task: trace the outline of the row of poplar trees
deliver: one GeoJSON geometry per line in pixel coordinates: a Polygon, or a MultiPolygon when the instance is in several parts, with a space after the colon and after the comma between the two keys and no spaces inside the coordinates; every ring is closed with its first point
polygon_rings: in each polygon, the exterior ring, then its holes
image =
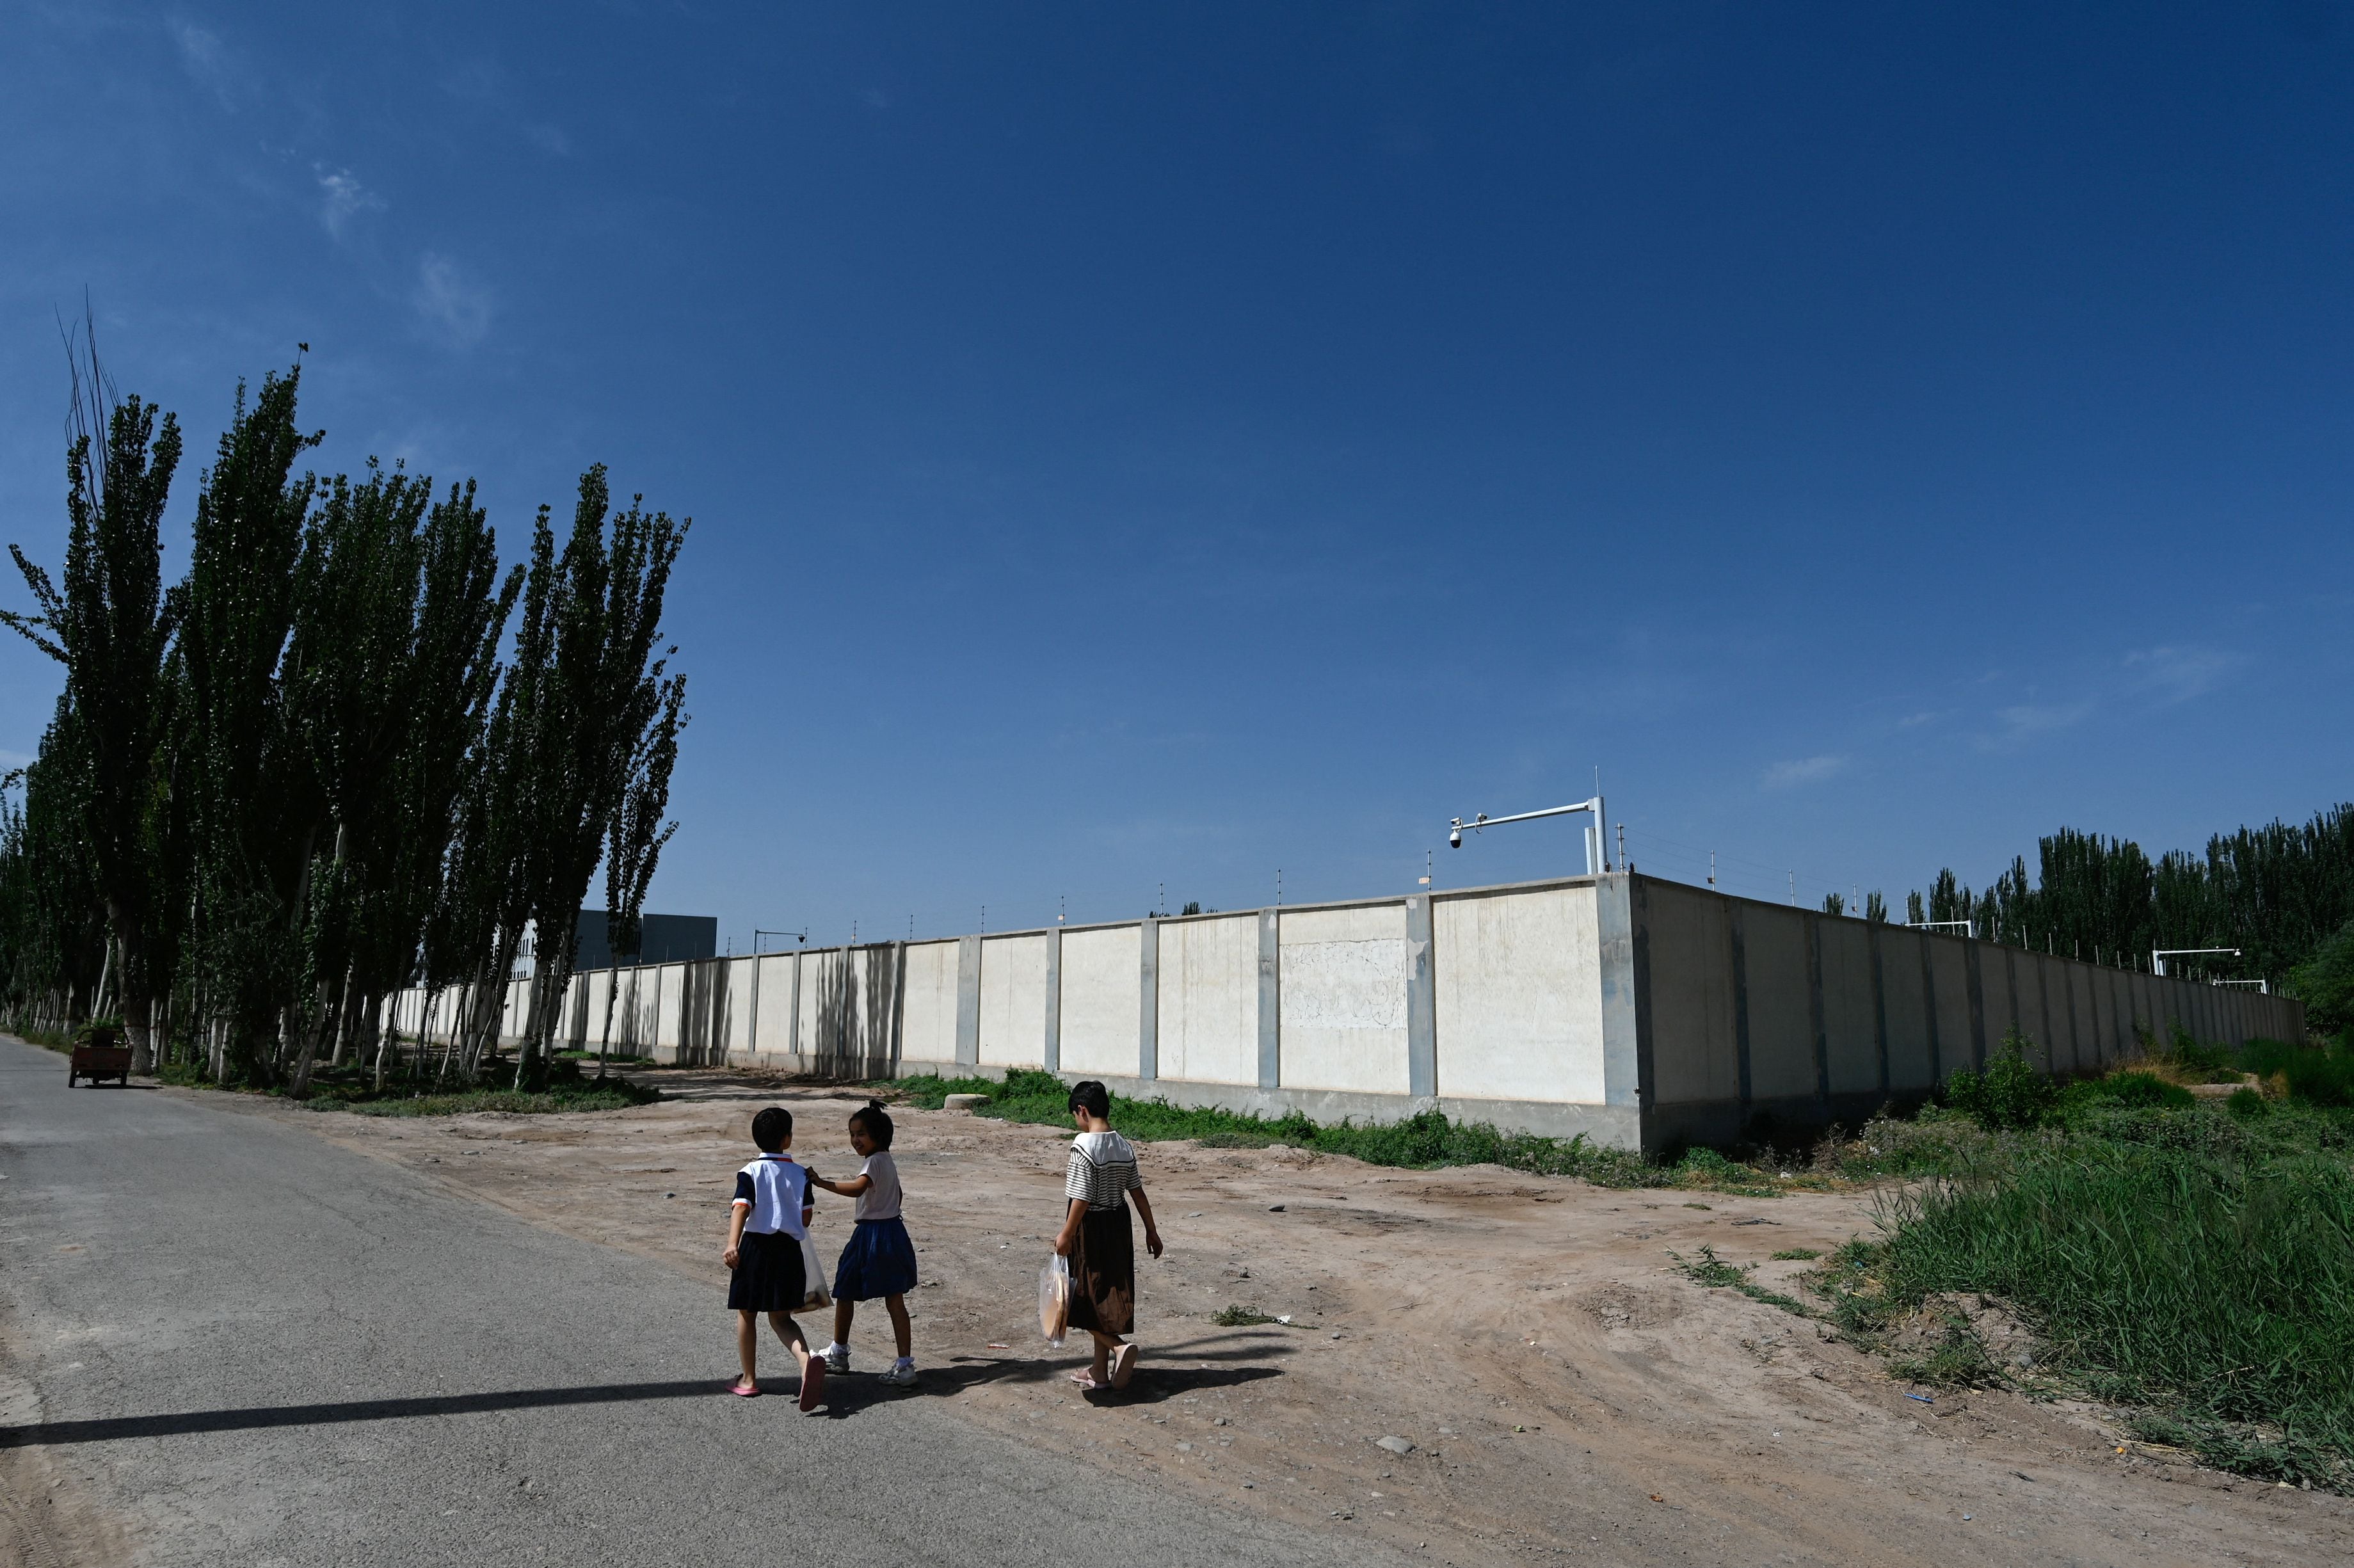
{"type": "Polygon", "coordinates": [[[2296,825],[2280,821],[2211,837],[2203,853],[2174,850],[2154,859],[2132,841],[2064,829],[2041,840],[2035,871],[2020,856],[1990,885],[1975,893],[1946,868],[1926,893],[1909,895],[1912,920],[1972,921],[1982,938],[2145,970],[2156,949],[2238,949],[2168,961],[2169,973],[2282,982],[2354,921],[2354,804],[2338,804],[2296,825]]]}
{"type": "Polygon", "coordinates": [[[688,526],[640,503],[614,509],[601,465],[586,473],[563,541],[542,506],[523,562],[501,570],[494,533],[471,481],[448,486],[371,461],[360,478],[296,471],[322,437],[297,423],[302,363],[238,393],[233,420],[198,479],[186,576],[167,589],[161,579],[163,521],[183,451],[176,418],[136,397],[117,397],[88,339],[76,339],[68,434],[65,563],[57,578],[11,546],[34,604],[0,616],[62,665],[65,685],[36,759],[0,790],[0,1000],[20,1025],[64,1029],[101,1014],[121,1019],[139,1072],[175,1061],[219,1079],[275,1084],[306,1094],[320,1062],[473,1081],[495,1057],[509,977],[532,936],[537,955],[516,1082],[544,1078],[585,895],[602,863],[618,950],[631,950],[646,886],[673,825],[664,820],[685,690],[660,630],[664,592],[688,526]],[[416,983],[459,989],[459,1010],[436,1054],[380,1026],[382,999],[416,983]]]}
{"type": "MultiPolygon", "coordinates": [[[[2204,853],[2170,851],[2154,860],[2135,842],[2064,829],[2040,840],[2036,874],[2021,855],[1989,885],[1974,893],[1949,867],[1940,871],[1928,891],[1908,894],[1906,920],[1969,927],[1978,938],[2147,972],[2156,951],[2209,948],[2167,960],[2168,973],[2204,979],[2260,980],[2296,990],[2298,971],[2326,948],[2354,953],[2354,804],[2340,803],[2297,825],[2278,821],[2211,838],[2204,853]]],[[[1889,918],[1882,895],[1875,891],[1861,912],[1867,920],[1889,918]]],[[[1845,899],[1834,893],[1823,902],[1826,913],[1848,914],[1845,899]]]]}

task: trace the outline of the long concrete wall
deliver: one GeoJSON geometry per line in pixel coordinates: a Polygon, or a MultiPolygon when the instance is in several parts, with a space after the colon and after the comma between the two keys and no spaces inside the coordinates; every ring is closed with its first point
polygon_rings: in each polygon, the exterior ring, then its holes
{"type": "Polygon", "coordinates": [[[1919,1101],[1961,1069],[1979,1069],[2012,1029],[2026,1040],[2031,1059],[2055,1075],[2098,1073],[2185,1029],[2201,1043],[2238,1045],[2253,1038],[2305,1039],[2302,1004],[2253,991],[2136,973],[1966,938],[1817,913],[1638,876],[1633,879],[1634,917],[1649,951],[1645,1139],[1653,1146],[1756,1139],[1778,1128],[1860,1119],[1887,1102],[1919,1101]]]}
{"type": "MultiPolygon", "coordinates": [[[[1976,1067],[2016,1027],[2053,1073],[2094,1072],[2180,1024],[2204,1042],[2304,1037],[2301,1008],[2281,998],[2115,970],[1986,943],[1742,899],[1631,874],[1361,901],[659,965],[575,975],[565,1014],[567,1044],[689,1065],[733,1064],[868,1077],[1039,1068],[1183,1104],[1388,1120],[1426,1107],[1511,1128],[1652,1150],[1859,1118],[1890,1101],[1920,1100],[1962,1066],[1976,1067]]],[[[410,991],[390,1002],[387,1015],[406,1034],[446,1034],[457,1001],[410,991]]],[[[507,996],[503,1033],[524,1024],[525,981],[507,996]]]]}

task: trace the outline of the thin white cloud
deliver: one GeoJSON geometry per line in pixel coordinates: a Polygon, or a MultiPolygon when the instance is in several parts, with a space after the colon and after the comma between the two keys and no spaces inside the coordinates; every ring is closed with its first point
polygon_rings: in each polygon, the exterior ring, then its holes
{"type": "Polygon", "coordinates": [[[1819,756],[1810,758],[1776,762],[1766,770],[1762,783],[1768,789],[1786,789],[1825,781],[1844,770],[1850,759],[1842,756],[1819,756]]]}
{"type": "Polygon", "coordinates": [[[428,328],[454,346],[464,348],[477,344],[487,334],[494,305],[490,290],[471,277],[452,260],[429,251],[420,261],[418,282],[412,295],[412,304],[428,328]]]}
{"type": "Polygon", "coordinates": [[[328,171],[322,166],[316,172],[323,196],[320,220],[331,237],[340,241],[352,219],[361,212],[381,210],[387,206],[382,198],[367,189],[346,170],[328,171]]]}
{"type": "Polygon", "coordinates": [[[2218,688],[2245,660],[2243,654],[2211,648],[2167,646],[2127,653],[2124,662],[2140,687],[2169,704],[2190,700],[2218,688]]]}
{"type": "Polygon", "coordinates": [[[525,135],[532,143],[551,155],[559,156],[568,155],[573,147],[568,136],[561,128],[551,124],[535,124],[526,128],[525,135]]]}
{"type": "Polygon", "coordinates": [[[1995,716],[2000,727],[1995,734],[1982,738],[1981,744],[1990,748],[2006,748],[2021,745],[2032,739],[2070,728],[2089,716],[2094,705],[2089,699],[2067,704],[2019,704],[1999,710],[1995,716]]]}
{"type": "Polygon", "coordinates": [[[219,34],[193,22],[175,17],[166,23],[184,71],[196,83],[212,90],[224,108],[235,109],[236,90],[240,86],[244,71],[219,34]]]}

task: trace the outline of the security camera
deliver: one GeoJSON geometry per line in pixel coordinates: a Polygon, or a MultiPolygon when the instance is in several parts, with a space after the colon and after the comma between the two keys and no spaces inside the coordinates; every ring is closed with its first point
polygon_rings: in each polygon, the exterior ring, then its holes
{"type": "Polygon", "coordinates": [[[1448,840],[1450,848],[1459,848],[1461,844],[1461,833],[1459,828],[1451,828],[1448,840]]]}

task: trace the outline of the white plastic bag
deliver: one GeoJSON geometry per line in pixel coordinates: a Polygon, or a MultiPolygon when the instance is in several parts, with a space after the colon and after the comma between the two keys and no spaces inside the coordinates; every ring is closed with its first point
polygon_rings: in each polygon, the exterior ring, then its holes
{"type": "Polygon", "coordinates": [[[814,1310],[832,1307],[832,1301],[827,1287],[825,1275],[811,1239],[804,1234],[800,1239],[805,1282],[804,1299],[798,1310],[814,1310]]]}
{"type": "Polygon", "coordinates": [[[1067,1260],[1059,1255],[1051,1257],[1048,1266],[1041,1270],[1039,1277],[1039,1308],[1042,1331],[1050,1348],[1061,1349],[1066,1343],[1071,1287],[1071,1279],[1067,1260]]]}

